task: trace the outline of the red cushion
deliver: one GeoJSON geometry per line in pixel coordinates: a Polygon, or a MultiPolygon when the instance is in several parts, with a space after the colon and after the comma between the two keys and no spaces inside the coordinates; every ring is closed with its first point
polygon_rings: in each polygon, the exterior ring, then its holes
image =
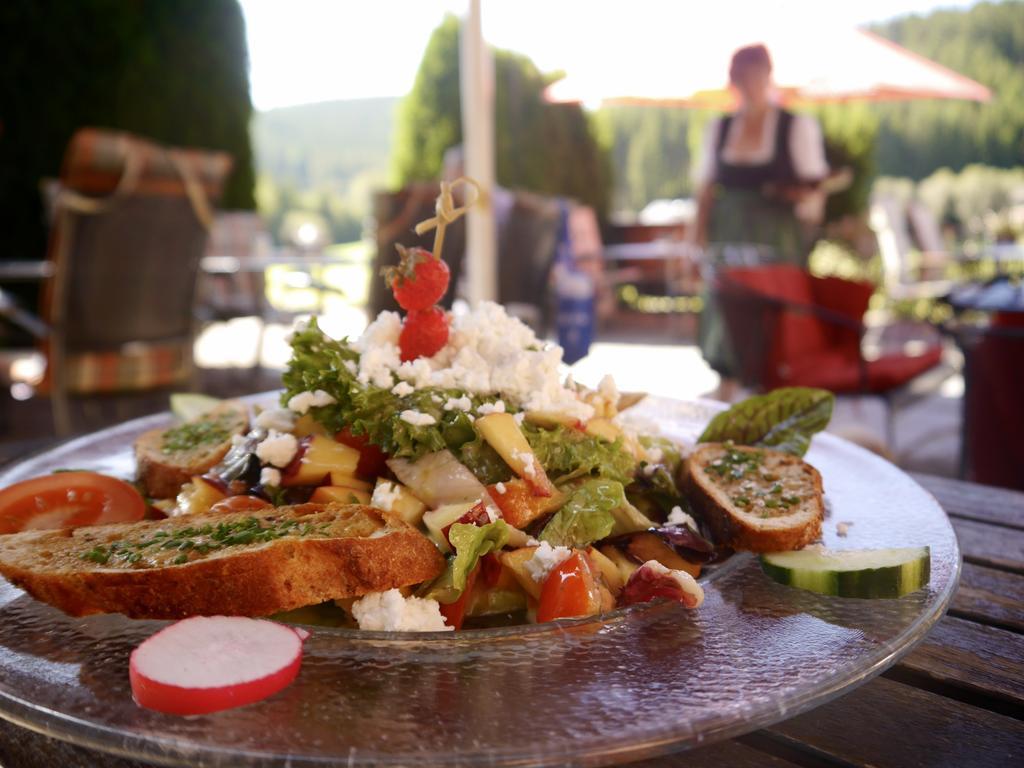
{"type": "MultiPolygon", "coordinates": [[[[849,393],[861,391],[860,369],[857,361],[841,350],[831,350],[826,352],[806,356],[776,370],[774,381],[768,383],[771,388],[782,386],[806,386],[827,389],[836,393],[849,393]]],[[[918,356],[888,355],[867,363],[867,392],[880,393],[899,387],[938,364],[942,353],[941,347],[934,345],[918,356]]]]}
{"type": "MultiPolygon", "coordinates": [[[[746,268],[732,268],[725,273],[727,279],[765,296],[796,304],[814,305],[814,297],[809,273],[794,265],[780,264],[746,268]]],[[[829,339],[821,321],[809,312],[783,311],[776,332],[776,343],[771,356],[774,361],[772,368],[812,353],[826,350],[829,346],[829,339]]]]}
{"type": "MultiPolygon", "coordinates": [[[[814,304],[837,313],[854,323],[861,324],[875,287],[872,283],[848,280],[836,277],[811,277],[811,284],[814,304]]],[[[844,347],[851,355],[859,355],[860,343],[860,333],[835,324],[826,324],[825,330],[832,345],[844,347]]]]}

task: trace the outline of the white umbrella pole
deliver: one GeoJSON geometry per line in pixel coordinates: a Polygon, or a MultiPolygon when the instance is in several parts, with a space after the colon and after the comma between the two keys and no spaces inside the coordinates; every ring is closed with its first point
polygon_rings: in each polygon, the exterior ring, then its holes
{"type": "Polygon", "coordinates": [[[491,195],[495,180],[494,139],[494,79],[493,58],[482,36],[480,0],[469,0],[469,7],[463,23],[460,42],[461,102],[465,173],[479,183],[482,191],[481,202],[467,213],[466,255],[465,259],[467,299],[472,303],[482,300],[497,300],[497,247],[496,228],[491,195]]]}

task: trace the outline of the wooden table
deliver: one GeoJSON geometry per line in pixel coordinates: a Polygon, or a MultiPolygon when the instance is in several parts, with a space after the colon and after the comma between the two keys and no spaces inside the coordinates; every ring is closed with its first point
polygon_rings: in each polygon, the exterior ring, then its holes
{"type": "MultiPolygon", "coordinates": [[[[800,716],[743,737],[692,751],[634,764],[643,768],[690,766],[702,768],[822,768],[828,766],[1024,766],[1024,494],[929,476],[916,476],[917,481],[935,495],[952,519],[965,558],[960,587],[950,610],[924,641],[891,670],[843,697],[800,716]]],[[[0,722],[0,763],[6,768],[111,766],[126,768],[140,764],[79,749],[0,722]]]]}

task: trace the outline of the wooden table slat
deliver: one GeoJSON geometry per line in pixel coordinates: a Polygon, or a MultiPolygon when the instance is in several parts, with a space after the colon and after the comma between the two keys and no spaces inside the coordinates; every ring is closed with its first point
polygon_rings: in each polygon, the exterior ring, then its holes
{"type": "Polygon", "coordinates": [[[703,768],[793,768],[808,764],[804,762],[791,762],[735,740],[732,740],[686,752],[668,755],[658,758],[628,764],[630,768],[703,768]]]}
{"type": "Polygon", "coordinates": [[[960,689],[981,706],[990,706],[986,700],[995,699],[1020,707],[1024,706],[1024,636],[1008,631],[948,616],[940,621],[921,644],[898,664],[893,672],[905,681],[907,672],[927,681],[931,690],[938,686],[960,689]]]}
{"type": "Polygon", "coordinates": [[[962,618],[968,619],[1018,632],[1024,632],[1024,576],[969,563],[963,563],[960,584],[950,609],[950,614],[962,618]]]}
{"type": "Polygon", "coordinates": [[[1002,768],[1019,763],[1024,752],[1024,725],[1021,721],[884,678],[878,678],[843,697],[797,717],[767,729],[763,733],[785,745],[803,750],[816,757],[830,759],[849,765],[899,768],[940,765],[1002,768]]]}
{"type": "Polygon", "coordinates": [[[964,560],[974,564],[1004,569],[1016,573],[1024,573],[1024,531],[970,520],[953,518],[951,521],[956,532],[964,560]]]}
{"type": "Polygon", "coordinates": [[[942,506],[950,516],[1000,524],[1024,529],[1024,492],[963,482],[958,480],[930,475],[914,474],[914,479],[939,500],[942,506]]]}

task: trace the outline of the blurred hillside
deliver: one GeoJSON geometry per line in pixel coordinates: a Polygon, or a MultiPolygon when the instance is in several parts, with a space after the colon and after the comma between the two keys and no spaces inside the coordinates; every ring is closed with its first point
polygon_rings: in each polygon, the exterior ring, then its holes
{"type": "Polygon", "coordinates": [[[342,191],[365,175],[375,175],[388,167],[394,114],[399,98],[377,98],[326,102],[271,110],[258,113],[253,121],[252,130],[259,170],[282,183],[287,182],[300,188],[323,185],[342,191]]]}
{"type": "Polygon", "coordinates": [[[252,122],[252,134],[258,172],[256,194],[259,207],[274,237],[279,237],[288,219],[290,229],[295,227],[294,216],[288,217],[289,212],[301,211],[328,230],[331,242],[346,242],[360,238],[364,219],[369,211],[372,190],[385,185],[390,160],[394,115],[399,98],[376,98],[325,102],[258,112],[252,122]]]}
{"type": "MultiPolygon", "coordinates": [[[[989,86],[995,95],[989,104],[942,101],[915,101],[906,103],[833,105],[815,110],[824,125],[833,164],[855,167],[859,182],[834,214],[851,213],[863,206],[874,175],[907,177],[920,180],[945,167],[958,171],[975,162],[1008,169],[1024,165],[1024,2],[980,3],[967,10],[942,10],[923,16],[910,16],[874,26],[874,31],[989,86]]],[[[388,98],[329,102],[274,110],[256,115],[252,125],[259,176],[258,203],[277,234],[288,210],[305,210],[330,229],[334,243],[357,238],[369,208],[371,189],[388,185],[395,152],[405,155],[414,143],[393,146],[401,100],[388,98]]],[[[614,180],[612,209],[637,211],[653,199],[691,195],[691,163],[710,113],[700,111],[626,107],[600,109],[593,118],[602,144],[609,149],[614,180]]],[[[437,169],[442,150],[455,140],[448,137],[419,162],[424,168],[437,169]]],[[[416,146],[424,147],[432,144],[424,139],[416,146]]]]}

